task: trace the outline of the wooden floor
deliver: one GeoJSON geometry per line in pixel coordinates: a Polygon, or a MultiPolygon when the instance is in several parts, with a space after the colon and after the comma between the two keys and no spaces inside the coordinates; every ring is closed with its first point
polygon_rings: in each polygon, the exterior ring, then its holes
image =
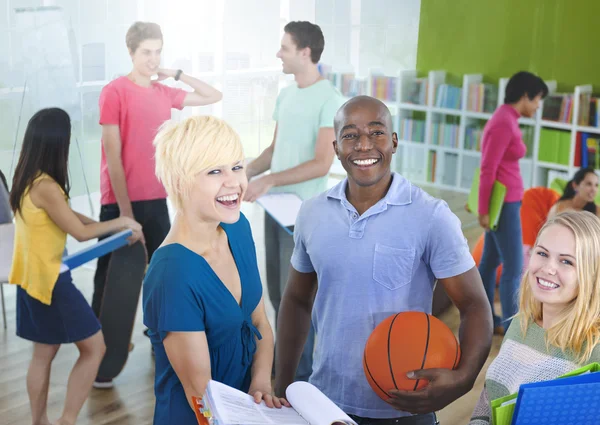
{"type": "MultiPolygon", "coordinates": [[[[135,347],[123,371],[116,379],[114,390],[97,390],[93,389],[79,416],[78,424],[98,425],[102,424],[141,425],[152,423],[154,403],[153,385],[154,367],[149,340],[144,336],[141,312],[139,307],[133,338],[135,347]]],[[[26,374],[31,355],[31,343],[15,336],[15,288],[5,284],[8,325],[7,331],[0,328],[0,425],[24,425],[31,424],[26,386],[26,374]]],[[[66,390],[67,376],[77,357],[76,347],[67,345],[61,348],[53,364],[48,404],[50,421],[60,416],[66,390]]],[[[484,369],[472,391],[437,414],[443,425],[466,424],[483,386],[484,369]]],[[[473,217],[464,211],[466,195],[447,191],[427,190],[433,195],[445,199],[462,221],[465,235],[472,247],[481,232],[473,217]]],[[[254,205],[244,205],[244,211],[251,222],[255,236],[260,270],[264,280],[265,274],[262,211],[254,205]]],[[[74,272],[75,283],[89,300],[91,301],[93,269],[82,267],[74,272]]],[[[453,307],[441,317],[454,331],[458,330],[458,312],[453,307]]],[[[495,337],[488,364],[498,351],[501,338],[495,337]]],[[[267,304],[268,316],[272,321],[273,315],[272,308],[267,304]]]]}

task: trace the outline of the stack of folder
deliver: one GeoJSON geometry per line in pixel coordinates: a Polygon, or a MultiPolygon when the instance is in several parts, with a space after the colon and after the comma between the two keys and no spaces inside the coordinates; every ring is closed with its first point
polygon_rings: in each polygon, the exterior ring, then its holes
{"type": "Polygon", "coordinates": [[[526,424],[563,425],[569,424],[588,425],[596,425],[600,423],[600,417],[598,413],[600,406],[600,363],[593,363],[568,373],[554,380],[520,385],[519,392],[491,401],[492,425],[522,425],[526,424]]]}

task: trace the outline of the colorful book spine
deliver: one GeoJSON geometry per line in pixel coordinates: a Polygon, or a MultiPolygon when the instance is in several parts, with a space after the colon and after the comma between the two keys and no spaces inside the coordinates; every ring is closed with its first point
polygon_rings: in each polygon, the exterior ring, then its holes
{"type": "Polygon", "coordinates": [[[408,118],[404,118],[401,123],[400,136],[402,140],[420,143],[423,143],[425,138],[424,129],[425,131],[425,121],[408,118]]]}

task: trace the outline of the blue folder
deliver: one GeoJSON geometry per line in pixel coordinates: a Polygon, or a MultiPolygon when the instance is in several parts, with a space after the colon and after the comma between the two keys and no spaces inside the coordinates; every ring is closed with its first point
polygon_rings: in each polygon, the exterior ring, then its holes
{"type": "Polygon", "coordinates": [[[131,236],[133,232],[130,230],[124,230],[109,237],[93,245],[63,258],[60,273],[62,273],[80,266],[96,258],[100,257],[109,253],[128,244],[127,238],[131,236]]]}
{"type": "Polygon", "coordinates": [[[600,371],[576,376],[541,382],[521,385],[518,396],[512,421],[512,425],[531,425],[535,424],[556,425],[576,424],[581,425],[596,425],[600,423],[600,371]]]}

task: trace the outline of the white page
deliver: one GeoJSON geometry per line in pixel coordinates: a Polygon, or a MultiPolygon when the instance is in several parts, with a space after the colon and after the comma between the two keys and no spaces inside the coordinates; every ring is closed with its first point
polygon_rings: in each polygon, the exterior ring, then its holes
{"type": "Polygon", "coordinates": [[[501,407],[509,405],[514,404],[517,402],[517,398],[515,398],[508,401],[506,401],[500,404],[501,407]]]}
{"type": "Polygon", "coordinates": [[[341,409],[319,390],[314,386],[308,382],[298,381],[287,387],[286,394],[287,399],[294,408],[308,421],[310,425],[329,425],[337,423],[357,425],[341,409]]]}
{"type": "Polygon", "coordinates": [[[256,405],[263,415],[270,420],[272,424],[306,425],[309,423],[301,417],[294,408],[283,407],[283,405],[281,409],[275,408],[270,408],[266,406],[263,401],[263,403],[256,405]]]}
{"type": "Polygon", "coordinates": [[[227,425],[269,425],[273,424],[286,425],[307,425],[307,423],[293,408],[282,407],[281,409],[269,408],[262,402],[260,405],[255,403],[252,396],[243,392],[216,381],[209,381],[208,390],[212,409],[220,424],[227,425]]]}
{"type": "Polygon", "coordinates": [[[265,210],[271,216],[283,227],[288,227],[294,225],[302,203],[302,199],[293,193],[273,193],[262,196],[256,200],[265,210]]]}

